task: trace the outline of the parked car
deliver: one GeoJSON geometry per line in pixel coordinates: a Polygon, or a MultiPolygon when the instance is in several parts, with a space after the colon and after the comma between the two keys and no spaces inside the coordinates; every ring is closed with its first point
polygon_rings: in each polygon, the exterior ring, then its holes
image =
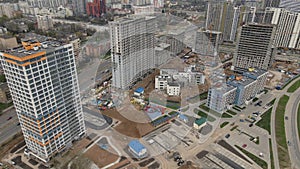
{"type": "Polygon", "coordinates": [[[288,116],[285,116],[285,120],[288,120],[288,116]]]}
{"type": "Polygon", "coordinates": [[[244,122],[244,119],[240,119],[240,122],[244,122]]]}
{"type": "Polygon", "coordinates": [[[247,147],[247,144],[243,144],[242,147],[245,148],[247,147]]]}
{"type": "Polygon", "coordinates": [[[11,120],[12,119],[11,115],[7,120],[11,120]]]}
{"type": "Polygon", "coordinates": [[[249,127],[252,127],[253,125],[253,123],[249,124],[249,127]]]}
{"type": "Polygon", "coordinates": [[[230,136],[230,134],[226,134],[225,137],[226,138],[228,139],[230,136]]]}

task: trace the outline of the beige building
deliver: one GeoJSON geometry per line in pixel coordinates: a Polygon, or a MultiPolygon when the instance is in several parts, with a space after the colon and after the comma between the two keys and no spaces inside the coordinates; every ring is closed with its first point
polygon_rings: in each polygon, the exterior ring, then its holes
{"type": "Polygon", "coordinates": [[[7,85],[7,83],[1,83],[0,86],[0,103],[7,103],[12,101],[11,95],[10,94],[9,89],[7,85]]]}
{"type": "Polygon", "coordinates": [[[48,30],[53,28],[53,21],[51,16],[49,15],[37,15],[36,18],[37,16],[37,21],[38,29],[43,30],[43,31],[48,30]]]}
{"type": "Polygon", "coordinates": [[[3,50],[17,47],[18,46],[17,42],[16,37],[14,37],[7,35],[4,35],[0,36],[0,50],[3,50]]]}

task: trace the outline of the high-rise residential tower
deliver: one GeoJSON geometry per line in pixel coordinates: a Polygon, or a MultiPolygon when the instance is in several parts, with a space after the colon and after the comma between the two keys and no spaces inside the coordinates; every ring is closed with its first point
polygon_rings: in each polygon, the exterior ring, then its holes
{"type": "Polygon", "coordinates": [[[131,87],[134,82],[155,67],[155,63],[154,59],[155,53],[154,37],[155,27],[156,29],[155,17],[143,17],[139,16],[133,17],[126,17],[109,23],[110,27],[111,42],[112,74],[112,86],[121,89],[127,89],[131,87]]]}
{"type": "Polygon", "coordinates": [[[29,39],[23,40],[21,46],[8,50],[0,54],[0,59],[7,81],[20,123],[20,124],[29,153],[43,161],[46,162],[54,155],[62,150],[71,146],[73,141],[80,138],[85,135],[85,128],[80,98],[79,89],[72,44],[62,44],[47,37],[31,34],[29,39]]]}
{"type": "Polygon", "coordinates": [[[213,1],[208,3],[207,15],[206,20],[206,29],[223,32],[222,33],[224,42],[225,41],[230,41],[232,42],[236,40],[237,29],[239,25],[241,10],[240,6],[234,6],[234,4],[230,2],[218,1],[217,2],[213,1]]]}
{"type": "Polygon", "coordinates": [[[269,17],[264,17],[269,19],[271,21],[270,23],[277,25],[276,33],[274,39],[274,45],[277,47],[295,49],[300,49],[300,13],[296,12],[293,12],[289,10],[281,8],[266,8],[266,14],[270,14],[269,17]]]}
{"type": "Polygon", "coordinates": [[[270,24],[249,24],[243,26],[241,32],[238,42],[237,51],[234,56],[234,66],[238,68],[249,69],[247,68],[253,67],[266,70],[271,65],[273,57],[273,45],[274,47],[273,41],[275,33],[276,27],[270,24]]]}

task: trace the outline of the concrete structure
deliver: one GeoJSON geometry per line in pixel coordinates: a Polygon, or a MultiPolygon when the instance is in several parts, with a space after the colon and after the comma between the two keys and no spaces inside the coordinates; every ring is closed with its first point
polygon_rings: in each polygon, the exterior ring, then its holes
{"type": "Polygon", "coordinates": [[[72,44],[74,53],[74,55],[76,64],[78,64],[79,60],[79,55],[81,51],[81,44],[80,46],[81,40],[78,38],[76,38],[70,41],[70,44],[72,44]]]}
{"type": "Polygon", "coordinates": [[[162,90],[166,90],[167,94],[170,96],[179,96],[180,94],[181,87],[188,86],[190,86],[204,84],[205,80],[205,76],[201,72],[197,71],[196,66],[194,65],[189,66],[191,67],[186,67],[183,71],[179,71],[175,69],[166,69],[162,68],[160,71],[160,75],[156,76],[155,79],[155,89],[162,90]]]}
{"type": "Polygon", "coordinates": [[[200,55],[207,56],[215,56],[215,53],[218,51],[219,43],[221,40],[221,32],[207,30],[203,30],[201,29],[197,31],[196,38],[196,45],[195,52],[199,53],[200,55]]]}
{"type": "Polygon", "coordinates": [[[155,21],[155,17],[144,17],[136,16],[134,17],[124,17],[117,20],[109,23],[110,28],[111,42],[111,46],[112,70],[112,86],[118,88],[123,89],[127,89],[132,87],[133,83],[140,78],[146,73],[155,67],[154,56],[155,55],[154,48],[154,34],[156,26],[155,21]]]}
{"type": "Polygon", "coordinates": [[[0,36],[0,50],[4,50],[17,47],[18,45],[16,38],[16,37],[11,36],[7,35],[4,35],[0,36]]]}
{"type": "Polygon", "coordinates": [[[7,16],[5,17],[12,18],[17,16],[17,14],[22,14],[19,12],[19,8],[17,3],[0,3],[0,17],[7,16]]]}
{"type": "Polygon", "coordinates": [[[293,12],[289,10],[280,8],[267,8],[266,10],[265,17],[272,22],[270,23],[273,24],[277,25],[276,33],[274,39],[274,45],[277,47],[287,48],[296,49],[300,49],[300,13],[296,12],[293,12]]]}
{"type": "Polygon", "coordinates": [[[68,2],[68,0],[25,0],[28,4],[29,6],[41,8],[57,8],[61,6],[66,6],[68,2]]]}
{"type": "Polygon", "coordinates": [[[86,13],[88,16],[99,17],[106,13],[106,0],[94,0],[91,2],[87,2],[86,7],[86,13]]]}
{"type": "Polygon", "coordinates": [[[141,15],[149,15],[154,13],[154,6],[152,5],[147,5],[143,6],[134,6],[132,7],[134,12],[134,14],[141,15]]]}
{"type": "Polygon", "coordinates": [[[74,15],[80,15],[78,16],[85,14],[86,12],[86,8],[87,0],[72,0],[72,4],[74,15]]]}
{"type": "Polygon", "coordinates": [[[170,76],[156,76],[155,79],[155,89],[164,90],[168,87],[167,86],[168,82],[171,82],[172,80],[170,76]]]}
{"type": "Polygon", "coordinates": [[[247,69],[250,67],[254,67],[267,70],[271,66],[273,59],[274,52],[273,45],[273,41],[276,29],[274,25],[266,24],[250,24],[242,26],[241,34],[239,38],[237,47],[237,51],[234,55],[234,66],[240,68],[247,69]]]}
{"type": "Polygon", "coordinates": [[[132,5],[138,6],[149,5],[151,4],[151,0],[132,0],[132,5]]]}
{"type": "Polygon", "coordinates": [[[300,1],[298,0],[280,0],[279,8],[282,8],[287,9],[294,12],[300,12],[300,1]]]}
{"type": "Polygon", "coordinates": [[[9,91],[9,89],[7,83],[1,83],[0,86],[0,103],[7,103],[12,101],[11,95],[9,91]]]}
{"type": "Polygon", "coordinates": [[[235,103],[236,93],[237,89],[235,87],[228,85],[220,85],[219,87],[215,86],[210,88],[208,92],[207,105],[210,109],[219,112],[221,112],[227,109],[228,107],[229,106],[235,103]]]}
{"type": "Polygon", "coordinates": [[[171,96],[179,96],[180,94],[180,84],[175,82],[170,82],[172,83],[168,83],[167,86],[166,90],[168,95],[171,96]]]}
{"type": "Polygon", "coordinates": [[[218,112],[222,112],[231,107],[230,106],[235,104],[238,105],[248,104],[255,96],[263,91],[265,83],[266,83],[267,77],[268,72],[260,69],[255,69],[251,68],[248,70],[243,70],[241,75],[237,76],[233,76],[229,78],[227,82],[219,83],[214,84],[209,90],[208,97],[206,105],[211,109],[218,112]]]}
{"type": "Polygon", "coordinates": [[[0,53],[1,62],[18,116],[26,144],[30,154],[46,162],[53,156],[64,149],[72,146],[73,141],[82,137],[85,133],[85,128],[82,109],[80,99],[79,88],[72,44],[62,44],[58,41],[54,41],[47,37],[34,34],[27,34],[26,39],[22,39],[22,46],[0,53]]]}
{"type": "Polygon", "coordinates": [[[144,145],[143,145],[137,140],[134,140],[130,141],[129,145],[128,143],[129,150],[133,155],[134,157],[139,159],[143,158],[147,156],[147,150],[144,145]]]}
{"type": "Polygon", "coordinates": [[[151,4],[156,8],[160,8],[164,7],[164,0],[150,0],[151,4]]]}
{"type": "Polygon", "coordinates": [[[232,42],[236,40],[237,29],[239,25],[239,21],[241,16],[241,7],[239,6],[235,6],[235,4],[231,2],[219,1],[210,1],[212,2],[208,2],[208,4],[206,22],[205,28],[208,30],[220,31],[223,35],[222,39],[225,41],[232,41],[232,42]]]}
{"type": "Polygon", "coordinates": [[[51,16],[49,15],[36,15],[37,19],[37,23],[38,29],[45,31],[53,28],[53,21],[51,16]]]}
{"type": "Polygon", "coordinates": [[[155,61],[155,66],[158,67],[163,64],[167,63],[170,58],[171,60],[170,44],[162,43],[161,43],[156,46],[155,47],[155,56],[154,63],[155,61]]]}
{"type": "Polygon", "coordinates": [[[194,128],[198,130],[199,130],[206,125],[207,121],[207,119],[203,117],[200,118],[195,120],[194,124],[193,125],[194,128]]]}

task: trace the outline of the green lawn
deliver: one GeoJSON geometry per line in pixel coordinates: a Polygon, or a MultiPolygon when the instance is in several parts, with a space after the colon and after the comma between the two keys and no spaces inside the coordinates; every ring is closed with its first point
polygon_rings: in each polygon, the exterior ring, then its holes
{"type": "Polygon", "coordinates": [[[269,109],[262,115],[261,116],[262,119],[256,123],[256,125],[268,131],[270,135],[271,133],[270,126],[270,122],[271,118],[272,108],[269,109]]]}
{"type": "Polygon", "coordinates": [[[6,82],[6,79],[4,74],[0,75],[0,82],[6,82]]]}
{"type": "Polygon", "coordinates": [[[275,169],[274,163],[274,159],[273,155],[272,146],[271,138],[269,138],[269,142],[270,152],[270,157],[271,169],[275,169]]]}
{"type": "Polygon", "coordinates": [[[239,146],[235,145],[235,147],[236,147],[251,159],[256,163],[259,164],[257,165],[263,168],[263,169],[267,169],[268,167],[268,166],[267,162],[266,162],[255,155],[251,153],[239,146]]]}
{"type": "Polygon", "coordinates": [[[9,103],[5,104],[7,103],[0,103],[0,115],[1,115],[3,110],[13,105],[13,102],[9,103]]]}
{"type": "Polygon", "coordinates": [[[214,117],[210,116],[208,116],[208,114],[198,109],[194,109],[194,113],[195,113],[202,117],[207,118],[207,121],[214,122],[216,119],[214,117]]]}
{"type": "Polygon", "coordinates": [[[300,79],[295,82],[294,83],[294,84],[289,87],[287,91],[287,92],[292,93],[296,91],[300,86],[300,79]]]}
{"type": "Polygon", "coordinates": [[[237,125],[233,127],[229,130],[231,131],[236,130],[234,129],[238,128],[238,125],[237,125]]]}
{"type": "Polygon", "coordinates": [[[237,113],[231,110],[227,110],[227,114],[228,113],[234,116],[234,115],[238,114],[237,113]]]}
{"type": "Polygon", "coordinates": [[[276,98],[275,98],[270,102],[267,104],[274,105],[276,98]]]}
{"type": "Polygon", "coordinates": [[[207,99],[208,93],[209,92],[204,92],[206,93],[201,93],[199,96],[200,100],[204,100],[207,99]]]}
{"type": "Polygon", "coordinates": [[[222,118],[232,118],[232,116],[224,112],[222,115],[222,118]]]}
{"type": "Polygon", "coordinates": [[[223,122],[220,126],[220,128],[222,128],[226,126],[226,125],[230,123],[226,121],[227,122],[223,122]]]}
{"type": "Polygon", "coordinates": [[[210,111],[210,107],[209,109],[205,104],[205,103],[199,106],[199,107],[208,112],[210,111]]]}
{"type": "Polygon", "coordinates": [[[275,124],[276,139],[278,146],[277,145],[278,151],[278,153],[280,168],[290,168],[290,159],[287,146],[286,136],[285,132],[284,121],[285,111],[286,105],[289,99],[289,96],[285,95],[280,98],[277,108],[276,107],[275,124]]]}

